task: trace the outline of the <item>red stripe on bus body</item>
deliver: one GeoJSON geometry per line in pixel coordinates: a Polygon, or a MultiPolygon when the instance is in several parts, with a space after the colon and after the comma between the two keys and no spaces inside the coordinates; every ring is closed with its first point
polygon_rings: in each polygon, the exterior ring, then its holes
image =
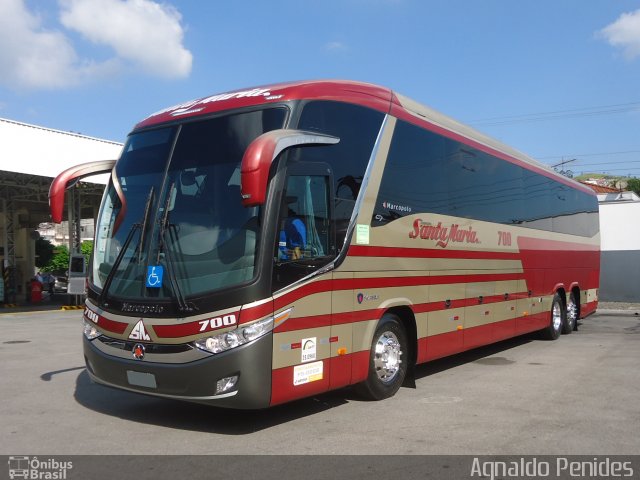
{"type": "Polygon", "coordinates": [[[334,325],[346,324],[379,319],[386,309],[372,309],[370,310],[356,311],[321,315],[305,316],[291,318],[279,326],[273,332],[280,333],[308,329],[326,327],[334,325]]]}
{"type": "Polygon", "coordinates": [[[417,258],[461,259],[498,260],[520,260],[520,253],[508,252],[485,251],[465,250],[441,250],[421,248],[387,247],[367,246],[352,245],[348,251],[348,256],[353,257],[394,257],[417,258]]]}
{"type": "Polygon", "coordinates": [[[427,276],[388,277],[374,278],[359,278],[353,279],[353,287],[355,290],[375,288],[403,287],[410,286],[448,285],[453,284],[478,283],[520,280],[525,278],[523,273],[491,273],[487,274],[451,275],[427,276]]]}
{"type": "Polygon", "coordinates": [[[257,306],[251,307],[242,307],[240,312],[238,324],[243,324],[269,316],[272,316],[274,312],[274,306],[272,300],[264,303],[257,306]]]}
{"type": "Polygon", "coordinates": [[[119,334],[123,334],[124,332],[130,324],[111,320],[99,314],[88,307],[84,308],[89,311],[91,315],[96,317],[97,321],[94,321],[87,315],[86,310],[83,316],[86,321],[90,323],[95,324],[102,329],[110,332],[119,334]]]}
{"type": "Polygon", "coordinates": [[[241,310],[239,323],[243,324],[270,315],[275,311],[290,305],[296,301],[311,295],[333,291],[356,290],[379,288],[438,285],[462,283],[476,283],[519,280],[524,279],[524,275],[520,273],[490,273],[486,274],[454,275],[365,278],[330,280],[321,280],[304,285],[279,297],[274,300],[273,310],[269,309],[270,302],[257,307],[245,308],[241,310]]]}
{"type": "MultiPolygon", "coordinates": [[[[291,318],[287,321],[275,329],[275,333],[279,333],[344,324],[375,320],[379,320],[387,309],[383,308],[373,309],[349,312],[291,318]]],[[[497,295],[484,297],[481,303],[478,297],[474,297],[462,299],[455,299],[450,301],[450,306],[446,307],[444,300],[418,304],[409,305],[415,314],[439,311],[444,311],[452,309],[474,306],[480,304],[493,304],[513,300],[517,296],[527,297],[527,293],[511,294],[506,301],[504,295],[497,295]]]]}
{"type": "Polygon", "coordinates": [[[293,385],[295,365],[272,370],[272,389],[271,406],[328,391],[330,389],[338,388],[363,381],[367,378],[370,352],[366,350],[321,360],[323,364],[323,379],[299,385],[293,385]]]}
{"type": "Polygon", "coordinates": [[[119,334],[123,334],[129,325],[129,324],[108,319],[100,315],[97,325],[101,328],[108,331],[119,334]]]}

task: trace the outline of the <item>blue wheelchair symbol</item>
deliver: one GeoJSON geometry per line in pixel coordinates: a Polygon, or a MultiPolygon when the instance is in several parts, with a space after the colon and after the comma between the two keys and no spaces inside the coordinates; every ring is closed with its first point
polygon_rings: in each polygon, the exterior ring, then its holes
{"type": "Polygon", "coordinates": [[[162,286],[163,276],[163,266],[148,266],[147,271],[146,283],[146,287],[151,288],[159,288],[162,286]]]}

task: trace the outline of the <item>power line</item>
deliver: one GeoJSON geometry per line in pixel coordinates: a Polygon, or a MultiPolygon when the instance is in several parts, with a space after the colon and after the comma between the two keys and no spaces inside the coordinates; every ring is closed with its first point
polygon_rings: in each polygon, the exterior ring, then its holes
{"type": "Polygon", "coordinates": [[[560,159],[570,157],[568,158],[581,157],[594,156],[615,155],[619,155],[635,153],[640,153],[640,150],[630,150],[626,151],[620,151],[608,152],[592,153],[592,152],[580,154],[562,155],[558,155],[542,157],[535,158],[540,161],[546,159],[560,159]]]}
{"type": "Polygon", "coordinates": [[[624,165],[629,164],[633,164],[640,163],[640,160],[634,160],[630,161],[625,161],[611,162],[587,163],[580,163],[573,165],[574,169],[576,167],[591,167],[604,166],[620,164],[624,165]]]}
{"type": "Polygon", "coordinates": [[[640,168],[608,168],[604,170],[594,171],[589,171],[585,173],[600,173],[619,172],[624,172],[631,173],[637,170],[639,172],[640,172],[640,168]]]}
{"type": "Polygon", "coordinates": [[[533,113],[496,117],[481,119],[469,122],[472,125],[494,126],[521,123],[528,123],[552,120],[587,117],[625,113],[640,110],[640,102],[628,102],[628,103],[572,109],[533,113]]]}

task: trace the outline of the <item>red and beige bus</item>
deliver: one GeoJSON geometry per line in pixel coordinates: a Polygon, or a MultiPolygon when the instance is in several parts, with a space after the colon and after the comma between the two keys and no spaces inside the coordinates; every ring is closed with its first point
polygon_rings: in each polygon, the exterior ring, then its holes
{"type": "Polygon", "coordinates": [[[551,340],[572,332],[578,320],[596,310],[599,274],[598,200],[590,190],[508,147],[387,88],[350,81],[309,81],[266,86],[210,96],[162,110],[135,125],[118,160],[79,165],[60,174],[51,185],[50,204],[54,221],[61,221],[66,187],[96,172],[111,172],[97,221],[84,318],[84,353],[88,374],[97,383],[135,392],[226,407],[258,409],[354,384],[373,400],[389,397],[411,379],[415,365],[537,330],[551,340]]]}

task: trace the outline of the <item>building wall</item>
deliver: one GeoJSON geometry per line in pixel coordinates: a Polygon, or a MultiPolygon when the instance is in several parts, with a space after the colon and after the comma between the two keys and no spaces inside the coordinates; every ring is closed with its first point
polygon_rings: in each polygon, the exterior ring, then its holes
{"type": "Polygon", "coordinates": [[[599,300],[604,301],[640,302],[640,200],[634,200],[638,197],[630,197],[634,199],[606,202],[600,203],[601,250],[602,248],[599,300]]]}

